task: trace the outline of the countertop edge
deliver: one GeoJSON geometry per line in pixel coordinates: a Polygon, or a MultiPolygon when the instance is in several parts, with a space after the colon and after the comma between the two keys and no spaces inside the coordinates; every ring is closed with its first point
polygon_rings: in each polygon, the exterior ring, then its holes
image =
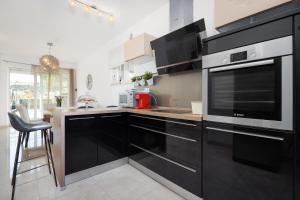
{"type": "Polygon", "coordinates": [[[86,115],[101,114],[120,113],[129,113],[141,115],[145,115],[157,117],[162,117],[175,119],[192,121],[196,121],[201,122],[203,119],[202,115],[193,114],[191,113],[181,114],[171,113],[155,112],[148,110],[123,108],[119,108],[117,109],[109,109],[81,110],[66,111],[60,110],[60,116],[63,117],[81,115],[86,115]]]}

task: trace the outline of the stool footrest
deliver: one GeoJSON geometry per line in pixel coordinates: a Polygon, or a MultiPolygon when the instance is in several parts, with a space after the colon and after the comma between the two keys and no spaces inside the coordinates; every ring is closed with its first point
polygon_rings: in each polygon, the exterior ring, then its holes
{"type": "Polygon", "coordinates": [[[32,160],[43,157],[47,156],[45,155],[40,155],[42,156],[38,156],[25,160],[20,161],[17,163],[21,163],[32,160]]]}
{"type": "Polygon", "coordinates": [[[17,175],[18,175],[31,171],[36,169],[39,168],[49,165],[47,163],[46,164],[40,165],[30,169],[21,171],[22,172],[18,172],[17,175]]]}

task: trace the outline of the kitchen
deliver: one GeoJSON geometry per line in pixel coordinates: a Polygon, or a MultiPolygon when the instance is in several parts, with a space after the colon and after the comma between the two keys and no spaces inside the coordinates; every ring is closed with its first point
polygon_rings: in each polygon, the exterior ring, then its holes
{"type": "MultiPolygon", "coordinates": [[[[179,196],[167,197],[145,197],[145,199],[207,199],[211,200],[228,199],[251,199],[290,200],[299,198],[299,169],[298,137],[299,89],[299,34],[300,16],[299,1],[279,1],[273,5],[262,5],[258,2],[245,13],[233,13],[231,19],[226,18],[232,11],[229,4],[224,6],[224,1],[214,1],[214,22],[220,33],[211,26],[213,13],[204,12],[206,16],[200,16],[198,8],[200,1],[171,1],[122,35],[113,40],[80,63],[76,71],[78,102],[79,108],[72,107],[55,109],[52,120],[52,134],[49,130],[49,156],[54,158],[49,166],[51,181],[55,180],[60,190],[67,191],[74,185],[114,171],[129,166],[179,196]],[[151,29],[153,18],[159,19],[163,16],[164,21],[155,34],[151,29]],[[225,9],[220,13],[220,7],[225,9]],[[147,24],[146,28],[140,24],[147,24]],[[169,10],[169,15],[164,13],[169,10]]],[[[108,199],[144,199],[143,195],[135,196],[136,188],[126,196],[108,194],[108,199]]],[[[71,196],[65,198],[76,198],[71,196]]]]}

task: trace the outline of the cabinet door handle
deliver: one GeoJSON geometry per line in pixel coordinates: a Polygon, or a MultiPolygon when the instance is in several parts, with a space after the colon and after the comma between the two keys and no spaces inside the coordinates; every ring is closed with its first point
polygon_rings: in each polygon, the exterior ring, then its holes
{"type": "Polygon", "coordinates": [[[198,171],[196,170],[181,164],[177,162],[164,157],[155,153],[153,153],[153,152],[138,146],[134,144],[130,144],[130,145],[135,147],[154,156],[155,156],[164,160],[171,163],[183,168],[192,172],[195,173],[198,171]]]}
{"type": "Polygon", "coordinates": [[[110,115],[106,116],[101,116],[101,118],[108,118],[121,117],[123,115],[110,115]]]}
{"type": "Polygon", "coordinates": [[[78,118],[71,118],[69,119],[70,121],[81,120],[93,119],[96,117],[80,117],[78,118]]]}
{"type": "Polygon", "coordinates": [[[206,127],[206,129],[211,130],[220,131],[224,132],[237,134],[242,135],[257,137],[268,139],[283,141],[284,139],[285,138],[273,136],[262,135],[253,133],[238,131],[231,130],[218,128],[210,127],[206,127]]]}
{"type": "Polygon", "coordinates": [[[137,115],[132,115],[130,116],[136,117],[148,119],[167,122],[178,124],[189,126],[193,126],[195,127],[198,125],[187,123],[174,121],[161,119],[156,118],[152,117],[149,117],[137,115]]]}
{"type": "Polygon", "coordinates": [[[184,137],[173,135],[174,134],[169,134],[164,132],[151,129],[135,125],[131,125],[129,126],[145,130],[152,132],[153,132],[165,135],[176,138],[185,140],[193,142],[197,142],[197,140],[192,139],[184,137]]]}

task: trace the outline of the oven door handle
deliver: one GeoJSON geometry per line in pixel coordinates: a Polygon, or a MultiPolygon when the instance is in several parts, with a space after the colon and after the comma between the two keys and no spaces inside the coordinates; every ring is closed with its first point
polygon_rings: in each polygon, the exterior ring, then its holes
{"type": "Polygon", "coordinates": [[[253,62],[241,64],[232,65],[228,66],[220,67],[209,69],[209,72],[215,72],[231,70],[243,68],[253,67],[256,66],[260,66],[265,65],[272,64],[274,63],[274,59],[268,59],[270,60],[265,60],[261,61],[253,62]]]}
{"type": "Polygon", "coordinates": [[[211,130],[224,132],[236,134],[241,135],[257,137],[267,139],[277,140],[280,141],[284,141],[284,138],[280,137],[272,136],[263,135],[259,134],[246,132],[240,131],[230,130],[221,128],[207,127],[206,128],[206,129],[211,130]]]}

